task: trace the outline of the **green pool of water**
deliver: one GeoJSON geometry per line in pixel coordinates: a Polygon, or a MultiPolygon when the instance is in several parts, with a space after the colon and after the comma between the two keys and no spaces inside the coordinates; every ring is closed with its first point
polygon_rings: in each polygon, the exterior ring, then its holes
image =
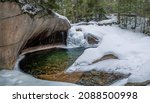
{"type": "Polygon", "coordinates": [[[27,53],[25,59],[23,59],[20,63],[21,69],[25,72],[29,74],[35,75],[46,74],[54,74],[58,72],[63,71],[69,67],[69,66],[73,64],[76,59],[82,54],[85,49],[83,48],[75,48],[71,49],[53,49],[44,51],[36,52],[28,54],[27,53]]]}

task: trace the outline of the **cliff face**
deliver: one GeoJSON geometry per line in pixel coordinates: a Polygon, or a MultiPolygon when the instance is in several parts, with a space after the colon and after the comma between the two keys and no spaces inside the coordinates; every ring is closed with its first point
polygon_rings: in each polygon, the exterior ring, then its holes
{"type": "Polygon", "coordinates": [[[60,16],[54,15],[50,15],[42,16],[42,18],[40,13],[34,16],[30,16],[29,14],[23,12],[18,4],[14,2],[3,2],[5,3],[0,3],[0,70],[1,68],[5,69],[9,69],[13,68],[14,64],[16,61],[17,57],[21,51],[23,47],[27,44],[30,39],[31,42],[32,38],[35,38],[42,34],[42,38],[47,37],[56,32],[65,31],[69,29],[70,27],[70,26],[69,22],[65,19],[58,17],[60,16]]]}

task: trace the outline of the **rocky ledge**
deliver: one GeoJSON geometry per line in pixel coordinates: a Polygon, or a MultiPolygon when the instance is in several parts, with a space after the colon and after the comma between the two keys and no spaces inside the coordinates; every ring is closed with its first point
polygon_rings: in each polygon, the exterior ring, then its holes
{"type": "Polygon", "coordinates": [[[0,2],[0,69],[12,69],[15,63],[18,56],[25,47],[30,42],[34,40],[39,41],[44,39],[42,38],[54,37],[50,35],[55,35],[57,32],[57,38],[59,37],[58,32],[66,32],[70,27],[70,25],[67,19],[65,19],[59,15],[55,13],[47,11],[47,14],[45,15],[44,11],[40,10],[40,11],[33,15],[31,15],[28,13],[23,11],[23,10],[20,4],[15,2],[0,2]]]}

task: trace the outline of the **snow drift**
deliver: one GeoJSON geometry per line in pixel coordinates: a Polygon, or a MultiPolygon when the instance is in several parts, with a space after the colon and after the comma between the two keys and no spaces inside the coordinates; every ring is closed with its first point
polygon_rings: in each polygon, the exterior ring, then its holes
{"type": "Polygon", "coordinates": [[[133,82],[131,83],[139,82],[143,82],[149,80],[150,80],[150,68],[149,70],[150,64],[150,37],[146,36],[142,33],[134,32],[128,30],[122,29],[117,26],[103,26],[91,25],[87,26],[85,25],[81,25],[79,26],[75,26],[71,28],[72,37],[80,39],[79,40],[78,45],[82,45],[82,39],[85,43],[87,41],[83,39],[82,38],[83,33],[85,35],[88,33],[94,34],[94,36],[95,36],[101,40],[99,43],[97,48],[90,48],[84,51],[84,52],[75,62],[72,66],[68,68],[67,72],[80,71],[89,71],[93,69],[100,70],[98,71],[114,72],[118,72],[126,74],[131,74],[127,81],[125,82],[133,82]],[[118,59],[110,59],[102,61],[96,62],[98,63],[92,63],[95,61],[101,58],[105,55],[109,55],[107,54],[112,54],[118,57],[118,59]],[[79,35],[81,32],[75,31],[76,28],[80,28],[82,30],[82,34],[82,35],[80,35],[79,35]]]}

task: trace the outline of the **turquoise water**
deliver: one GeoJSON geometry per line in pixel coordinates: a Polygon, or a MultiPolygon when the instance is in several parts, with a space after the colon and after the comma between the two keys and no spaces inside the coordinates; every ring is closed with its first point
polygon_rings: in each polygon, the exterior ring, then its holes
{"type": "Polygon", "coordinates": [[[69,67],[69,66],[73,64],[76,59],[82,54],[85,49],[83,48],[75,48],[71,49],[56,49],[46,50],[38,52],[30,53],[31,54],[26,54],[25,60],[24,58],[20,63],[21,69],[25,72],[32,75],[49,74],[53,74],[58,72],[63,71],[69,67]]]}

